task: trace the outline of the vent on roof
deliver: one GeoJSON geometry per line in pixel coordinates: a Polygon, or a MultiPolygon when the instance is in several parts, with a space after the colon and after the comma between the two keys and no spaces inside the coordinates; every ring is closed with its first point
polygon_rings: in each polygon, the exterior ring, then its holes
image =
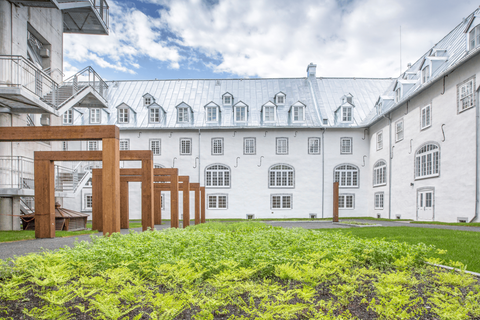
{"type": "Polygon", "coordinates": [[[323,125],[328,125],[328,119],[323,119],[323,125]]]}
{"type": "Polygon", "coordinates": [[[216,80],[215,85],[216,86],[220,86],[221,84],[220,80],[216,80]]]}

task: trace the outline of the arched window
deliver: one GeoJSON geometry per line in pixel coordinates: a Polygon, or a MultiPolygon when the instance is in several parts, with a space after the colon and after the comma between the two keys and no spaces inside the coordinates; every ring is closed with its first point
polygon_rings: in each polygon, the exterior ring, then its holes
{"type": "Polygon", "coordinates": [[[285,164],[277,164],[270,167],[269,172],[269,187],[276,188],[294,188],[294,169],[292,166],[285,164]]]}
{"type": "Polygon", "coordinates": [[[375,164],[373,170],[374,175],[373,176],[373,185],[375,186],[379,186],[386,185],[386,162],[383,160],[378,160],[375,164]]]}
{"type": "Polygon", "coordinates": [[[423,178],[434,177],[439,175],[439,165],[440,149],[438,145],[434,143],[427,143],[417,150],[415,157],[415,178],[423,178]]]}
{"type": "Polygon", "coordinates": [[[166,167],[161,164],[155,163],[154,163],[154,168],[164,168],[166,167]]]}
{"type": "Polygon", "coordinates": [[[215,164],[206,167],[205,172],[205,187],[230,187],[230,167],[220,164],[215,164]]]}
{"type": "Polygon", "coordinates": [[[359,171],[358,167],[355,166],[350,164],[343,164],[336,167],[335,166],[334,173],[334,182],[339,182],[339,187],[358,187],[359,185],[359,171]]]}

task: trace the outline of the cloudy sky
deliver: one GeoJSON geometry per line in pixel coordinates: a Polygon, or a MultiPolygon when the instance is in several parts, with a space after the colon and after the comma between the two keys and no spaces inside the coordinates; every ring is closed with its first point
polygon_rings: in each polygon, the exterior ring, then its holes
{"type": "Polygon", "coordinates": [[[305,77],[307,65],[311,62],[317,64],[317,76],[334,77],[395,77],[400,74],[400,58],[403,72],[408,62],[416,60],[478,7],[478,2],[471,0],[238,0],[107,0],[110,7],[110,36],[78,35],[64,34],[64,70],[67,76],[90,64],[105,79],[111,80],[144,79],[163,79],[265,77],[305,77]]]}

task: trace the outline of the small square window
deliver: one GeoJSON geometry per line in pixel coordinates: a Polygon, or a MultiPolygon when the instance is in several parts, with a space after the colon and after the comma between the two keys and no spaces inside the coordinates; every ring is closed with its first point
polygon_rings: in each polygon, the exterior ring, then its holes
{"type": "Polygon", "coordinates": [[[129,110],[125,108],[120,108],[122,109],[118,109],[118,123],[129,123],[129,110]]]}
{"type": "Polygon", "coordinates": [[[93,204],[93,199],[92,194],[85,194],[84,197],[84,210],[92,210],[93,204]]]}
{"type": "Polygon", "coordinates": [[[293,196],[290,194],[272,194],[271,197],[271,209],[292,209],[293,207],[293,196]]]}
{"type": "Polygon", "coordinates": [[[340,194],[339,197],[339,209],[354,209],[354,194],[340,194]]]}
{"type": "Polygon", "coordinates": [[[160,123],[160,108],[150,108],[149,111],[149,122],[152,123],[160,123]]]}
{"type": "Polygon", "coordinates": [[[404,120],[402,119],[400,120],[398,120],[395,124],[395,141],[398,142],[404,139],[404,120]]]}
{"type": "Polygon", "coordinates": [[[153,140],[150,140],[150,150],[152,151],[153,155],[160,155],[161,153],[161,140],[157,139],[153,140]]]}
{"type": "Polygon", "coordinates": [[[152,101],[151,97],[145,97],[144,100],[144,105],[147,106],[151,104],[152,102],[152,101]]]}
{"type": "Polygon", "coordinates": [[[119,144],[119,149],[122,150],[127,150],[131,149],[129,147],[129,139],[120,139],[119,144]]]}
{"type": "Polygon", "coordinates": [[[178,118],[177,119],[179,123],[188,123],[189,121],[189,111],[187,107],[181,107],[177,109],[178,114],[178,118]]]}
{"type": "Polygon", "coordinates": [[[87,141],[87,150],[90,151],[97,151],[98,149],[98,141],[87,141]]]}
{"type": "Polygon", "coordinates": [[[100,109],[98,108],[91,108],[90,111],[90,123],[95,124],[97,124],[101,122],[100,113],[100,109]]]}
{"type": "Polygon", "coordinates": [[[284,104],[285,102],[285,97],[282,95],[278,95],[277,98],[276,102],[278,103],[276,104],[284,104]]]}
{"type": "Polygon", "coordinates": [[[180,155],[191,155],[192,153],[192,139],[190,138],[181,138],[180,141],[180,155]]]}
{"type": "Polygon", "coordinates": [[[66,111],[63,116],[63,124],[73,124],[73,113],[72,109],[70,109],[66,111]]]}
{"type": "Polygon", "coordinates": [[[384,193],[382,192],[379,192],[375,193],[375,209],[384,209],[384,193]]]}
{"type": "Polygon", "coordinates": [[[208,209],[227,209],[228,200],[228,196],[226,195],[218,194],[220,195],[208,195],[208,209]]]}
{"type": "Polygon", "coordinates": [[[342,154],[352,154],[353,146],[353,138],[349,137],[342,137],[344,138],[340,138],[341,155],[342,154]]]}
{"type": "Polygon", "coordinates": [[[421,128],[422,130],[431,126],[431,105],[430,105],[423,107],[421,110],[421,128]]]}
{"type": "Polygon", "coordinates": [[[207,107],[207,122],[218,122],[218,108],[216,107],[207,107]]]}
{"type": "Polygon", "coordinates": [[[377,151],[383,149],[383,131],[379,131],[376,136],[376,149],[377,151]]]}
{"type": "Polygon", "coordinates": [[[317,155],[320,154],[320,138],[308,138],[308,153],[311,154],[317,155]]]}
{"type": "Polygon", "coordinates": [[[323,125],[328,125],[328,119],[323,119],[323,125]]]}
{"type": "Polygon", "coordinates": [[[276,138],[276,154],[279,155],[287,155],[288,153],[288,138],[276,138]]]}
{"type": "Polygon", "coordinates": [[[226,105],[231,105],[232,103],[232,97],[229,95],[225,95],[223,98],[223,104],[226,105]]]}
{"type": "Polygon", "coordinates": [[[224,139],[222,138],[212,138],[212,155],[223,155],[224,153],[223,149],[224,147],[224,139]]]}
{"type": "Polygon", "coordinates": [[[458,85],[457,86],[457,98],[458,96],[457,107],[458,113],[460,113],[468,109],[472,108],[475,104],[475,97],[474,92],[475,84],[475,80],[476,79],[472,78],[458,85]]]}
{"type": "Polygon", "coordinates": [[[256,153],[256,138],[244,138],[244,154],[247,155],[255,155],[256,153]]]}

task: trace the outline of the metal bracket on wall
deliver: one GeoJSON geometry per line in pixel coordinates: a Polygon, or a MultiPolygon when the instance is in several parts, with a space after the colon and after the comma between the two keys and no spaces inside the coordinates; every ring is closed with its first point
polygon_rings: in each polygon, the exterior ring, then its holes
{"type": "Polygon", "coordinates": [[[365,167],[366,163],[365,160],[367,156],[368,155],[364,155],[363,158],[363,162],[362,167],[365,167]]]}
{"type": "Polygon", "coordinates": [[[260,164],[256,166],[261,167],[262,163],[262,158],[263,160],[264,156],[261,156],[260,159],[260,164]]]}
{"type": "Polygon", "coordinates": [[[412,150],[412,145],[413,139],[410,139],[410,147],[409,154],[411,154],[412,150]]]}
{"type": "Polygon", "coordinates": [[[238,161],[240,158],[241,157],[237,157],[236,160],[236,165],[233,167],[237,168],[238,166],[238,161]]]}
{"type": "Polygon", "coordinates": [[[390,159],[394,159],[393,158],[394,152],[393,154],[395,146],[392,146],[391,151],[390,159]]]}
{"type": "Polygon", "coordinates": [[[199,157],[195,157],[195,161],[194,159],[195,163],[196,164],[192,167],[195,168],[197,167],[197,160],[199,160],[199,157]]]}
{"type": "Polygon", "coordinates": [[[294,137],[298,136],[297,135],[297,132],[299,131],[295,131],[294,137]]]}
{"type": "Polygon", "coordinates": [[[171,138],[173,134],[173,132],[170,132],[169,138],[171,138]]]}
{"type": "Polygon", "coordinates": [[[140,137],[142,133],[143,132],[139,132],[138,137],[139,139],[140,137]]]}
{"type": "Polygon", "coordinates": [[[266,137],[268,131],[265,131],[265,133],[264,137],[266,137]]]}
{"type": "Polygon", "coordinates": [[[403,115],[407,115],[408,113],[409,101],[411,100],[407,100],[406,105],[406,113],[403,115]]]}
{"type": "Polygon", "coordinates": [[[365,128],[364,131],[364,135],[362,139],[363,140],[365,140],[366,136],[366,132],[368,132],[368,128],[365,128]]]}
{"type": "Polygon", "coordinates": [[[445,91],[445,80],[447,76],[448,78],[448,74],[446,75],[444,75],[443,80],[443,92],[442,90],[441,95],[444,95],[445,91]]]}
{"type": "Polygon", "coordinates": [[[442,142],[445,142],[446,139],[444,129],[443,127],[446,125],[444,124],[441,125],[442,135],[443,133],[443,138],[442,142]]]}
{"type": "Polygon", "coordinates": [[[234,138],[235,136],[237,131],[234,131],[233,136],[234,138]]]}
{"type": "Polygon", "coordinates": [[[175,161],[177,158],[178,157],[174,157],[173,160],[172,168],[175,168],[175,161]]]}

